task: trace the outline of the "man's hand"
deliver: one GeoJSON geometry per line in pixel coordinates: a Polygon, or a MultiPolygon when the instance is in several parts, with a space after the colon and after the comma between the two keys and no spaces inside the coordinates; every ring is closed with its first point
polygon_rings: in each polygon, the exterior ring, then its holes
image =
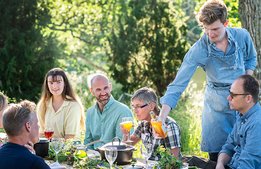
{"type": "Polygon", "coordinates": [[[225,169],[224,165],[220,163],[217,163],[216,168],[217,169],[225,169]]]}
{"type": "Polygon", "coordinates": [[[225,165],[227,165],[231,158],[228,154],[224,153],[220,153],[218,157],[217,166],[216,164],[216,169],[225,169],[225,165]]]}

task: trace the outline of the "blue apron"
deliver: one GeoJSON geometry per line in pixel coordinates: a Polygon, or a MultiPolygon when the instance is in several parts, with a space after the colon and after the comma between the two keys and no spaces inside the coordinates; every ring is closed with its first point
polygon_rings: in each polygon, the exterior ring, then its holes
{"type": "Polygon", "coordinates": [[[235,51],[232,55],[219,56],[214,52],[212,51],[210,43],[208,46],[208,55],[209,59],[204,68],[206,70],[207,78],[207,85],[205,91],[204,103],[204,107],[202,115],[202,136],[201,147],[202,151],[209,152],[219,152],[226,141],[228,134],[231,132],[236,119],[236,112],[230,109],[228,104],[227,98],[229,94],[229,90],[232,83],[237,77],[245,73],[245,70],[243,58],[243,54],[238,44],[235,40],[231,39],[231,41],[235,46],[235,51]]]}

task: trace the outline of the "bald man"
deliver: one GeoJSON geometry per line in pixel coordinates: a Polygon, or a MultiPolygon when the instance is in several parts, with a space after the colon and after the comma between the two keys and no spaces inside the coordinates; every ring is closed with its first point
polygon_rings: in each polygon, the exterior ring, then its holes
{"type": "Polygon", "coordinates": [[[89,88],[91,93],[96,99],[96,103],[91,107],[87,110],[86,119],[86,131],[84,143],[87,144],[93,141],[99,140],[101,141],[92,145],[88,146],[89,149],[96,149],[101,146],[109,142],[111,142],[114,137],[122,138],[122,133],[120,129],[120,124],[123,117],[133,117],[130,109],[125,105],[114,99],[111,93],[112,89],[112,85],[107,76],[102,74],[95,74],[91,76],[89,83],[89,88]]]}

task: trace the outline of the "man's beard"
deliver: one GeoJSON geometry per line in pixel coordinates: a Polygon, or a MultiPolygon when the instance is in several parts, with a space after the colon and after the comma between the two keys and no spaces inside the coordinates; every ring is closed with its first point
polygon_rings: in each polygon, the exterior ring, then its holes
{"type": "Polygon", "coordinates": [[[104,106],[108,103],[111,95],[110,94],[105,94],[107,95],[103,95],[108,97],[106,99],[102,99],[101,96],[96,97],[97,102],[98,102],[104,106]]]}

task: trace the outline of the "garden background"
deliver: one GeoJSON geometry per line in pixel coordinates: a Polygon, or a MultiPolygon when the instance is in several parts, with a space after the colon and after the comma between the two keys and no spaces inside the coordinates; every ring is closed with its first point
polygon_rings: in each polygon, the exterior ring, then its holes
{"type": "MultiPolygon", "coordinates": [[[[10,103],[23,99],[27,99],[38,102],[44,77],[47,71],[54,67],[62,67],[67,73],[86,109],[95,102],[87,89],[87,76],[94,72],[101,71],[107,73],[113,83],[113,96],[128,105],[131,93],[141,87],[146,86],[154,88],[159,96],[163,95],[167,86],[175,77],[185,54],[193,43],[203,34],[195,19],[195,15],[205,0],[20,0],[0,0],[0,90],[10,97],[10,103]]],[[[203,102],[203,95],[205,75],[203,71],[199,69],[179,102],[177,108],[172,111],[170,116],[174,117],[181,127],[182,135],[182,153],[187,154],[196,154],[206,157],[206,154],[200,151],[201,113],[203,102]]],[[[247,28],[251,35],[258,53],[258,67],[255,74],[260,81],[261,35],[261,0],[225,0],[229,13],[229,26],[247,28]]]]}

